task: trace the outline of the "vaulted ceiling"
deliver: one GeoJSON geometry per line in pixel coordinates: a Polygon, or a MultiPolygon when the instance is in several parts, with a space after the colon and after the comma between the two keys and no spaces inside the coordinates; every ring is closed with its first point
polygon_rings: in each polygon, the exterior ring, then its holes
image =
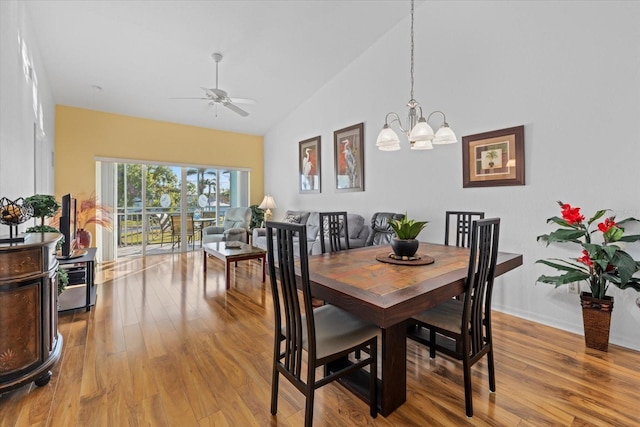
{"type": "Polygon", "coordinates": [[[409,1],[388,0],[204,1],[92,1],[27,0],[26,3],[55,103],[158,120],[259,135],[264,134],[409,14],[409,1]],[[211,56],[215,51],[224,55],[219,65],[219,87],[233,97],[255,99],[255,105],[237,104],[250,115],[244,118],[222,105],[210,106],[206,100],[171,99],[182,97],[203,97],[205,88],[215,88],[215,63],[211,56]]]}

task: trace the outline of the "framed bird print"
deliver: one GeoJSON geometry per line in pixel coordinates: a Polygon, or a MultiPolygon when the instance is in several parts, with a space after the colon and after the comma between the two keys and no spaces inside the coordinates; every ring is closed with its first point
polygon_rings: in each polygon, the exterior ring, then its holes
{"type": "Polygon", "coordinates": [[[299,187],[300,193],[321,193],[320,159],[320,149],[321,137],[319,136],[299,142],[299,187]]]}
{"type": "Polygon", "coordinates": [[[364,191],[364,164],[363,123],[360,123],[334,132],[334,159],[335,183],[337,192],[343,192],[364,191]]]}

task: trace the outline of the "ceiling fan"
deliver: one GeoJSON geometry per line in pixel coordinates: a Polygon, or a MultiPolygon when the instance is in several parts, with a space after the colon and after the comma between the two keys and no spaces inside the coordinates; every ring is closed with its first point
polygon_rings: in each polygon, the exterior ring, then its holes
{"type": "Polygon", "coordinates": [[[241,98],[235,98],[229,97],[227,92],[219,88],[218,87],[218,65],[223,57],[221,53],[213,53],[212,56],[216,64],[216,84],[215,88],[210,88],[200,87],[205,93],[205,97],[195,98],[172,98],[175,99],[196,99],[209,101],[209,105],[222,105],[240,115],[246,117],[250,114],[234,104],[254,104],[257,102],[253,99],[241,98]]]}

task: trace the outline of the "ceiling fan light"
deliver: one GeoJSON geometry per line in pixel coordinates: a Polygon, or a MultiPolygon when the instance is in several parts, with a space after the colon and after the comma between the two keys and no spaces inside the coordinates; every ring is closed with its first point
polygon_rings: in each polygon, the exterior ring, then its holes
{"type": "Polygon", "coordinates": [[[434,139],[434,134],[433,130],[422,116],[418,122],[413,128],[410,133],[409,138],[409,142],[426,141],[430,141],[434,139]]]}
{"type": "Polygon", "coordinates": [[[438,129],[435,135],[433,142],[433,144],[443,145],[446,144],[452,144],[457,142],[457,138],[455,134],[451,129],[446,122],[438,129]]]}

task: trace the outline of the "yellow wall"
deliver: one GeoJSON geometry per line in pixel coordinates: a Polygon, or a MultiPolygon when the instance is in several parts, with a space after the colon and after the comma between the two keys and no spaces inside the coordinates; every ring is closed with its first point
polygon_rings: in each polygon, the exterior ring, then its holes
{"type": "Polygon", "coordinates": [[[55,192],[58,199],[68,192],[82,199],[95,192],[95,157],[167,162],[178,164],[209,165],[233,168],[250,168],[250,204],[259,204],[263,197],[263,137],[195,127],[57,105],[55,123],[55,192]]]}

